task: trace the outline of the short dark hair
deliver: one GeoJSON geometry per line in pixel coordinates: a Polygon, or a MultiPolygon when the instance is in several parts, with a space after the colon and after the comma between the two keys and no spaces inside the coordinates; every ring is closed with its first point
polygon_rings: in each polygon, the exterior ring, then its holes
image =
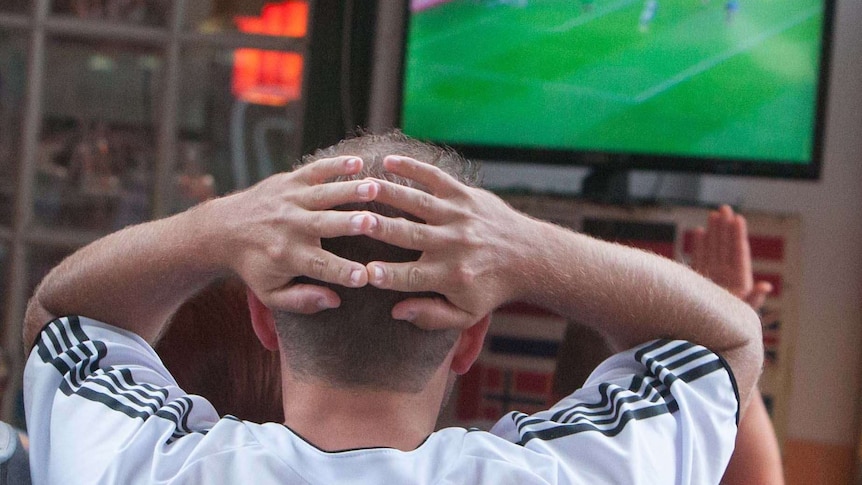
{"type": "MultiPolygon", "coordinates": [[[[354,387],[405,392],[419,392],[450,350],[458,335],[456,330],[423,330],[407,322],[391,319],[391,309],[396,303],[407,298],[419,296],[443,297],[431,294],[413,294],[379,289],[370,285],[355,289],[315,282],[333,288],[342,300],[341,307],[311,315],[305,315],[279,311],[275,312],[276,325],[287,364],[298,378],[316,378],[338,387],[354,387]]],[[[423,189],[413,181],[394,176],[383,169],[382,160],[386,155],[403,155],[437,166],[465,184],[478,185],[478,167],[451,149],[413,139],[396,130],[383,134],[361,133],[303,158],[302,165],[324,158],[353,154],[363,159],[363,170],[358,174],[339,180],[373,177],[423,189]]],[[[376,260],[399,262],[416,261],[421,252],[392,246],[364,236],[326,239],[322,241],[323,248],[335,254],[364,264],[376,260]]],[[[367,210],[389,217],[416,218],[402,211],[376,202],[338,207],[344,210],[367,210]]]]}

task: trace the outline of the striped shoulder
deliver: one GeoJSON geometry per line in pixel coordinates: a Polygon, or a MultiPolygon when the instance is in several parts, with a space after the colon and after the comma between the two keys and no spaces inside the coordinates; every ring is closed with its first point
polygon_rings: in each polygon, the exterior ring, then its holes
{"type": "Polygon", "coordinates": [[[551,440],[585,432],[596,432],[608,437],[616,436],[632,423],[663,415],[674,413],[679,410],[679,406],[671,391],[671,386],[677,381],[690,383],[719,370],[728,368],[719,356],[703,347],[683,341],[659,340],[647,344],[628,353],[645,368],[643,373],[634,375],[622,382],[602,383],[596,386],[599,398],[591,401],[572,400],[573,404],[558,406],[548,412],[550,416],[541,414],[532,416],[521,413],[513,413],[510,417],[514,420],[520,439],[519,443],[523,445],[534,439],[551,440]]]}
{"type": "Polygon", "coordinates": [[[145,421],[153,415],[173,423],[174,430],[168,444],[181,437],[193,432],[188,425],[188,419],[193,407],[193,400],[186,396],[171,400],[167,389],[150,383],[139,381],[130,366],[108,365],[104,363],[110,349],[106,342],[90,338],[79,316],[61,317],[49,323],[42,331],[36,343],[35,351],[43,363],[53,366],[62,378],[58,389],[66,396],[77,396],[102,405],[116,412],[124,414],[130,418],[145,421]]]}
{"type": "Polygon", "coordinates": [[[729,372],[729,368],[724,360],[718,355],[706,348],[686,341],[670,340],[656,340],[643,346],[635,352],[634,358],[645,366],[650,374],[659,378],[669,387],[678,379],[686,383],[690,383],[714,372],[724,370],[729,372]]]}

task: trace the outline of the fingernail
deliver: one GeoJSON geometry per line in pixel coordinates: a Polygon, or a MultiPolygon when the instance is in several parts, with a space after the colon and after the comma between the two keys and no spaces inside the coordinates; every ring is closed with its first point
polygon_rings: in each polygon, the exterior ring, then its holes
{"type": "Polygon", "coordinates": [[[317,305],[319,309],[324,310],[328,309],[335,308],[327,299],[323,298],[322,298],[317,301],[317,305]]]}
{"type": "Polygon", "coordinates": [[[360,214],[354,216],[350,219],[350,223],[352,231],[360,233],[368,229],[374,229],[377,225],[378,221],[375,217],[367,214],[360,214]]]}
{"type": "Polygon", "coordinates": [[[357,195],[364,197],[368,197],[371,193],[373,189],[376,184],[372,182],[367,182],[369,183],[364,183],[360,184],[357,188],[357,195]]]}
{"type": "Polygon", "coordinates": [[[351,229],[356,232],[360,232],[361,231],[366,220],[367,216],[363,214],[359,214],[351,217],[350,222],[351,229]]]}
{"type": "Polygon", "coordinates": [[[360,159],[356,158],[350,158],[345,162],[345,166],[348,170],[352,170],[356,169],[361,161],[360,159]]]}
{"type": "Polygon", "coordinates": [[[355,285],[359,285],[361,281],[363,270],[356,269],[351,272],[350,276],[350,280],[351,284],[355,285]]]}
{"type": "Polygon", "coordinates": [[[412,311],[408,311],[399,317],[393,316],[393,318],[397,320],[401,320],[409,322],[414,322],[416,318],[416,314],[412,311]]]}
{"type": "Polygon", "coordinates": [[[403,161],[403,157],[396,155],[390,155],[386,157],[386,161],[391,164],[397,164],[402,162],[403,161]]]}
{"type": "Polygon", "coordinates": [[[374,266],[372,270],[374,281],[378,283],[382,282],[384,274],[384,272],[382,268],[378,266],[374,266]]]}

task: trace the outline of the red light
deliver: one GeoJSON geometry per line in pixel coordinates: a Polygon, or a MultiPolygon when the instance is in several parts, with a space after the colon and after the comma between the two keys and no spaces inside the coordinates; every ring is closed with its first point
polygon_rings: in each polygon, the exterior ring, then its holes
{"type": "MultiPolygon", "coordinates": [[[[253,49],[237,49],[234,54],[234,68],[232,90],[234,96],[249,103],[276,106],[282,106],[293,100],[298,99],[300,95],[303,59],[299,53],[253,49]]],[[[305,1],[292,0],[278,3],[268,3],[263,8],[260,17],[236,16],[234,20],[240,32],[263,35],[289,37],[304,37],[307,31],[308,5],[305,1]]]]}

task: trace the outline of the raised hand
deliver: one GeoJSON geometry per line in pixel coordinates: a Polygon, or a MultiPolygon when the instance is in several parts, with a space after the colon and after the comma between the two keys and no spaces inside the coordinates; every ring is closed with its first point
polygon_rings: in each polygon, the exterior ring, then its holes
{"type": "Polygon", "coordinates": [[[712,280],[746,302],[757,311],[762,307],[768,294],[772,291],[772,284],[763,281],[754,282],[746,221],[743,216],[734,213],[730,206],[724,205],[709,214],[707,228],[698,228],[694,231],[691,266],[696,271],[712,280]]]}
{"type": "Polygon", "coordinates": [[[331,178],[358,173],[363,163],[360,158],[344,156],[319,160],[292,172],[275,175],[246,190],[212,202],[221,206],[223,217],[219,222],[230,235],[224,250],[230,266],[245,282],[261,301],[269,307],[303,313],[312,313],[323,309],[336,307],[341,303],[335,292],[322,286],[292,283],[294,277],[303,276],[348,287],[361,287],[368,283],[365,265],[335,256],[321,248],[321,238],[357,235],[372,229],[377,220],[368,213],[328,210],[343,204],[373,200],[378,194],[379,182],[368,180],[325,183],[331,178]]]}
{"type": "Polygon", "coordinates": [[[380,218],[378,225],[369,231],[368,235],[387,243],[424,252],[418,261],[406,263],[373,262],[368,264],[369,283],[380,288],[409,292],[436,292],[446,299],[415,298],[406,300],[393,307],[393,318],[410,321],[425,328],[469,327],[513,296],[516,284],[512,277],[518,271],[517,262],[522,259],[523,250],[535,244],[519,229],[528,218],[510,208],[504,201],[488,191],[463,185],[437,167],[406,157],[388,156],[383,164],[390,173],[413,180],[426,187],[428,192],[380,180],[380,192],[376,200],[411,213],[425,222],[417,223],[402,219],[380,218]]]}

